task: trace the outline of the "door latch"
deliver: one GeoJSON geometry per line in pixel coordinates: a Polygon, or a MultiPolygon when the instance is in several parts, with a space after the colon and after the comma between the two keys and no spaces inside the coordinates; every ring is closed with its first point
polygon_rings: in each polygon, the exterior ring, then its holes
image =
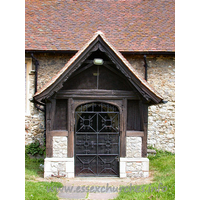
{"type": "Polygon", "coordinates": [[[116,160],[119,162],[119,156],[116,156],[115,159],[116,160]]]}

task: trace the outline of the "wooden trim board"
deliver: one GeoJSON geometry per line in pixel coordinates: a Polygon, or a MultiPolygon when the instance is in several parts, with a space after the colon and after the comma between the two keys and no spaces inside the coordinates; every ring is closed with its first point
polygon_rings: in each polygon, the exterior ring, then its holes
{"type": "Polygon", "coordinates": [[[53,136],[68,136],[68,131],[64,130],[52,130],[51,132],[50,130],[50,135],[53,136]]]}
{"type": "Polygon", "coordinates": [[[144,135],[144,131],[136,131],[128,130],[130,131],[126,131],[126,137],[143,137],[144,135]]]}

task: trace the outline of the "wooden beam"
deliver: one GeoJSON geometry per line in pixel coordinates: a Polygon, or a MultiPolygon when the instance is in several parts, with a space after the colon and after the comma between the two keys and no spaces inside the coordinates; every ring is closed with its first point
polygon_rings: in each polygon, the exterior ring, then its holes
{"type": "Polygon", "coordinates": [[[144,131],[136,131],[128,130],[130,131],[126,131],[126,137],[143,137],[144,135],[144,131]]]}
{"type": "Polygon", "coordinates": [[[139,98],[138,94],[132,91],[114,90],[107,90],[89,89],[90,90],[84,89],[78,89],[76,90],[61,90],[56,94],[56,98],[58,99],[73,98],[99,98],[103,99],[108,98],[114,98],[118,99],[119,97],[122,98],[128,98],[139,99],[139,98]]]}
{"type": "Polygon", "coordinates": [[[55,118],[54,120],[55,117],[56,109],[56,99],[51,99],[51,107],[50,112],[51,126],[51,130],[53,130],[55,118]]]}
{"type": "Polygon", "coordinates": [[[73,90],[61,90],[56,94],[92,94],[99,95],[97,94],[107,95],[109,94],[116,95],[118,96],[123,94],[124,95],[132,95],[136,93],[132,91],[118,90],[111,90],[95,89],[75,89],[73,90]]]}
{"type": "Polygon", "coordinates": [[[74,155],[74,121],[73,119],[74,115],[73,100],[74,99],[70,98],[68,100],[68,157],[73,157],[74,155]]]}
{"type": "Polygon", "coordinates": [[[114,68],[106,64],[103,65],[112,72],[119,76],[120,77],[132,88],[134,89],[132,90],[135,90],[135,86],[134,88],[133,85],[129,82],[131,81],[127,81],[129,80],[124,76],[126,75],[122,74],[119,70],[118,71],[116,67],[114,68]]]}
{"type": "Polygon", "coordinates": [[[143,115],[143,124],[144,136],[142,138],[142,157],[147,157],[147,142],[148,126],[148,106],[147,104],[143,104],[142,106],[143,110],[142,108],[143,112],[142,111],[143,115]]]}
{"type": "Polygon", "coordinates": [[[89,64],[82,68],[74,72],[70,77],[71,78],[77,75],[86,70],[92,66],[93,66],[93,63],[89,63],[89,64]]]}
{"type": "Polygon", "coordinates": [[[50,115],[51,111],[51,102],[47,102],[46,105],[46,157],[52,157],[52,137],[50,133],[51,129],[51,113],[50,115]]]}
{"type": "Polygon", "coordinates": [[[120,131],[120,157],[126,157],[126,132],[127,116],[127,100],[125,97],[122,101],[123,108],[122,113],[120,116],[121,117],[120,122],[121,122],[120,125],[121,126],[120,131]]]}
{"type": "Polygon", "coordinates": [[[53,136],[68,136],[68,131],[66,130],[52,130],[51,132],[50,130],[50,135],[53,136]]]}
{"type": "Polygon", "coordinates": [[[121,75],[123,74],[118,71],[116,70],[118,69],[115,69],[112,67],[106,64],[102,65],[104,66],[112,72],[119,76],[123,79],[127,81],[127,80],[124,75],[121,75]]]}

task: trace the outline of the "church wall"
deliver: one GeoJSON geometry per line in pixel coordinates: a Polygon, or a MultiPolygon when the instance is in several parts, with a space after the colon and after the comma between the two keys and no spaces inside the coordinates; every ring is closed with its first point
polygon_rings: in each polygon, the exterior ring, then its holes
{"type": "MultiPolygon", "coordinates": [[[[148,145],[155,147],[159,149],[167,150],[173,152],[175,151],[175,60],[174,56],[161,56],[147,55],[148,73],[148,82],[163,96],[165,101],[169,101],[165,104],[162,104],[149,107],[148,130],[148,145]]],[[[38,72],[38,89],[42,88],[46,84],[67,62],[74,54],[41,54],[33,54],[38,59],[39,63],[38,72]]],[[[25,144],[31,143],[36,139],[40,140],[41,143],[43,143],[44,135],[44,113],[38,110],[34,107],[33,103],[30,104],[31,109],[30,115],[25,115],[25,144]]],[[[142,55],[131,55],[126,54],[124,56],[137,71],[141,75],[144,77],[144,60],[142,55]]],[[[30,75],[30,89],[32,96],[34,92],[34,75],[30,75]]],[[[27,57],[30,55],[26,55],[27,57]]]]}

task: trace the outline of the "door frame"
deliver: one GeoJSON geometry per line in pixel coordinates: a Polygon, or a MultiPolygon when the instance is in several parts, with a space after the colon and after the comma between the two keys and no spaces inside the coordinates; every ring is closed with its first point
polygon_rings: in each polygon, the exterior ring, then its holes
{"type": "Polygon", "coordinates": [[[93,102],[99,102],[111,104],[117,107],[119,111],[120,121],[120,132],[119,130],[120,138],[120,149],[119,153],[120,157],[126,157],[126,131],[127,111],[127,99],[125,98],[116,100],[94,99],[96,98],[90,99],[79,99],[69,98],[68,101],[68,157],[74,157],[74,141],[75,121],[75,111],[77,107],[83,104],[85,104],[93,102]]]}

